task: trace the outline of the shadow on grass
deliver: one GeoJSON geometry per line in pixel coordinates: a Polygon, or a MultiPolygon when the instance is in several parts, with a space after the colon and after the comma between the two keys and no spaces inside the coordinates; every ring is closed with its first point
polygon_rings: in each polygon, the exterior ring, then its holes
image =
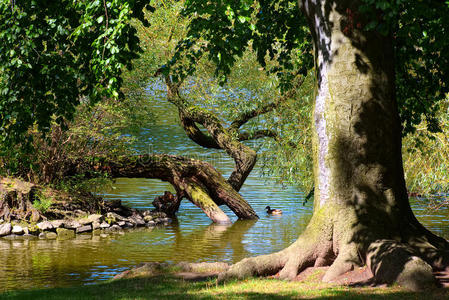
{"type": "Polygon", "coordinates": [[[360,288],[336,287],[317,288],[312,285],[299,282],[290,282],[261,279],[252,279],[241,281],[236,281],[217,286],[215,280],[211,280],[196,282],[187,281],[170,276],[159,276],[148,278],[125,279],[93,285],[62,288],[10,291],[0,294],[0,299],[132,299],[191,299],[195,300],[220,299],[344,299],[449,299],[449,289],[443,289],[421,292],[410,292],[395,288],[360,288]]]}

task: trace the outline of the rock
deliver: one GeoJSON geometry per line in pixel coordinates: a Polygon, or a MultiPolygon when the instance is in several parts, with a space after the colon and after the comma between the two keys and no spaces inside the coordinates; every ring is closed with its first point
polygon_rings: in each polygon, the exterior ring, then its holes
{"type": "Polygon", "coordinates": [[[62,228],[57,228],[56,231],[57,234],[59,239],[70,239],[75,237],[75,231],[70,229],[62,228]]]}
{"type": "Polygon", "coordinates": [[[0,218],[0,225],[4,223],[4,219],[2,218],[0,218]]]}
{"type": "Polygon", "coordinates": [[[118,221],[117,224],[118,225],[121,227],[124,227],[126,223],[125,221],[118,221]]]}
{"type": "Polygon", "coordinates": [[[11,231],[14,234],[18,235],[22,235],[24,232],[23,228],[22,227],[18,225],[14,225],[11,231]]]}
{"type": "Polygon", "coordinates": [[[100,235],[101,234],[101,230],[99,229],[94,229],[93,231],[93,235],[100,235]]]}
{"type": "Polygon", "coordinates": [[[74,220],[69,220],[71,221],[67,221],[64,223],[64,227],[68,229],[76,229],[82,226],[78,221],[74,220]]]}
{"type": "Polygon", "coordinates": [[[8,235],[11,233],[12,227],[10,223],[6,223],[1,225],[0,226],[0,237],[8,235]]]}
{"type": "Polygon", "coordinates": [[[88,215],[88,213],[82,210],[77,209],[77,210],[74,211],[74,214],[79,217],[83,217],[88,215]]]}
{"type": "Polygon", "coordinates": [[[90,225],[83,225],[85,226],[81,226],[77,228],[76,229],[76,233],[81,233],[88,232],[92,231],[92,226],[90,225]]]}
{"type": "Polygon", "coordinates": [[[40,231],[38,227],[36,226],[38,225],[30,225],[28,228],[29,233],[34,235],[38,235],[40,231]]]}
{"type": "Polygon", "coordinates": [[[99,222],[95,221],[92,223],[92,228],[93,230],[100,229],[101,224],[99,222]]]}
{"type": "Polygon", "coordinates": [[[153,220],[153,216],[149,215],[145,215],[144,217],[144,221],[147,222],[152,221],[153,220]]]}
{"type": "Polygon", "coordinates": [[[24,235],[30,235],[30,233],[28,227],[24,227],[23,229],[24,235]]]}
{"type": "Polygon", "coordinates": [[[147,216],[151,216],[152,214],[153,213],[149,210],[147,210],[142,213],[142,214],[144,217],[147,216]]]}
{"type": "Polygon", "coordinates": [[[41,239],[45,239],[46,237],[46,233],[42,232],[38,234],[40,235],[38,237],[41,239]]]}
{"type": "Polygon", "coordinates": [[[52,224],[48,221],[45,221],[38,223],[37,226],[38,227],[40,231],[46,231],[50,230],[54,228],[52,224]]]}
{"type": "Polygon", "coordinates": [[[92,224],[92,220],[90,220],[87,218],[81,218],[83,219],[78,219],[77,222],[79,222],[81,226],[88,225],[92,224]]]}
{"type": "Polygon", "coordinates": [[[113,224],[115,225],[113,225],[107,229],[110,231],[117,231],[121,229],[121,227],[117,225],[113,224]]]}
{"type": "Polygon", "coordinates": [[[148,277],[165,273],[169,265],[166,263],[151,262],[149,263],[141,264],[134,268],[123,272],[113,277],[113,280],[126,278],[147,277],[148,277]]]}
{"type": "Polygon", "coordinates": [[[103,221],[100,225],[101,230],[102,229],[106,229],[110,227],[110,225],[108,223],[104,222],[103,221]]]}
{"type": "Polygon", "coordinates": [[[135,226],[136,225],[130,222],[125,222],[125,227],[127,228],[131,228],[135,226]]]}
{"type": "Polygon", "coordinates": [[[57,238],[57,234],[54,232],[46,232],[45,234],[45,238],[50,239],[55,239],[57,238]]]}
{"type": "Polygon", "coordinates": [[[93,215],[89,215],[88,218],[88,219],[92,221],[92,223],[95,222],[101,223],[100,222],[103,217],[102,215],[98,214],[91,214],[93,215]]]}
{"type": "Polygon", "coordinates": [[[151,220],[152,221],[148,221],[147,224],[147,226],[155,226],[156,224],[156,222],[151,220]]]}
{"type": "Polygon", "coordinates": [[[99,223],[103,217],[102,215],[97,214],[94,214],[90,215],[85,218],[79,219],[78,222],[82,225],[86,225],[91,224],[95,222],[97,222],[99,223]]]}
{"type": "Polygon", "coordinates": [[[127,221],[127,218],[124,217],[119,215],[118,214],[113,212],[109,212],[108,214],[107,212],[106,221],[110,224],[115,223],[119,221],[127,221]]]}
{"type": "Polygon", "coordinates": [[[152,212],[153,217],[162,218],[168,217],[167,216],[167,214],[163,212],[152,212]]]}
{"type": "Polygon", "coordinates": [[[33,223],[38,222],[41,218],[41,216],[39,212],[35,210],[34,211],[33,209],[32,214],[30,218],[30,221],[33,223]]]}
{"type": "Polygon", "coordinates": [[[136,224],[137,226],[141,226],[145,225],[145,221],[144,220],[141,216],[136,214],[137,215],[133,215],[127,219],[132,223],[136,224]]]}
{"type": "Polygon", "coordinates": [[[52,220],[54,221],[50,221],[50,222],[54,228],[59,228],[64,227],[64,220],[52,220]]]}

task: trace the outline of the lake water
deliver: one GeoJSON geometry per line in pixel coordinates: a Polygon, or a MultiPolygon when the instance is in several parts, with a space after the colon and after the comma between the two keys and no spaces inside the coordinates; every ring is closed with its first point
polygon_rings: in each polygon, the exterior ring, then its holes
{"type": "MultiPolygon", "coordinates": [[[[108,280],[116,274],[142,262],[157,261],[188,261],[192,262],[211,261],[224,261],[230,263],[238,261],[245,257],[269,253],[283,249],[295,240],[305,227],[312,214],[312,203],[303,204],[303,193],[291,187],[283,187],[275,183],[274,179],[260,178],[259,173],[260,168],[256,167],[241,190],[243,196],[253,207],[261,218],[256,221],[238,221],[228,208],[223,209],[235,222],[229,226],[220,226],[212,224],[202,211],[187,201],[183,201],[179,211],[177,221],[165,227],[135,229],[120,233],[101,236],[81,235],[75,239],[62,241],[57,240],[19,239],[14,240],[0,239],[0,290],[67,286],[89,284],[108,280]],[[284,210],[283,216],[269,216],[263,211],[266,205],[284,210]]],[[[141,133],[141,150],[160,153],[181,154],[209,161],[225,175],[229,175],[233,167],[233,161],[224,154],[202,149],[188,139],[176,122],[176,117],[167,103],[157,101],[155,110],[167,113],[158,116],[155,123],[141,133]]],[[[115,182],[113,190],[105,192],[107,199],[120,199],[127,205],[141,209],[151,209],[154,197],[160,195],[166,190],[174,191],[168,184],[156,180],[134,179],[119,179],[115,182]]],[[[448,209],[443,209],[433,213],[424,209],[425,205],[416,199],[412,199],[412,207],[424,225],[436,233],[449,238],[448,209]]]]}

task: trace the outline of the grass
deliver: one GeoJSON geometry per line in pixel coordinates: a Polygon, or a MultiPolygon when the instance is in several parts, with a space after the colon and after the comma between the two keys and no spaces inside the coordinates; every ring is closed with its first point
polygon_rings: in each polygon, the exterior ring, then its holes
{"type": "Polygon", "coordinates": [[[217,284],[216,280],[198,281],[188,281],[168,275],[162,275],[153,277],[125,279],[93,285],[64,288],[56,288],[33,290],[10,291],[0,294],[0,299],[133,299],[191,299],[195,300],[220,299],[345,299],[449,299],[449,289],[438,289],[421,292],[410,292],[398,287],[381,288],[334,286],[309,282],[290,282],[271,279],[253,279],[234,281],[223,284],[217,284]]]}

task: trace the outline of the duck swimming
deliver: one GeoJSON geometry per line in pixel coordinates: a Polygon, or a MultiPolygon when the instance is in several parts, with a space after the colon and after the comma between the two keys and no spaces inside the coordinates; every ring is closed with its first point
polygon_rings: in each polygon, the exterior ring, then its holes
{"type": "Polygon", "coordinates": [[[278,209],[271,209],[270,206],[266,206],[266,208],[264,209],[266,209],[268,214],[277,215],[281,215],[283,213],[282,210],[278,209]]]}

